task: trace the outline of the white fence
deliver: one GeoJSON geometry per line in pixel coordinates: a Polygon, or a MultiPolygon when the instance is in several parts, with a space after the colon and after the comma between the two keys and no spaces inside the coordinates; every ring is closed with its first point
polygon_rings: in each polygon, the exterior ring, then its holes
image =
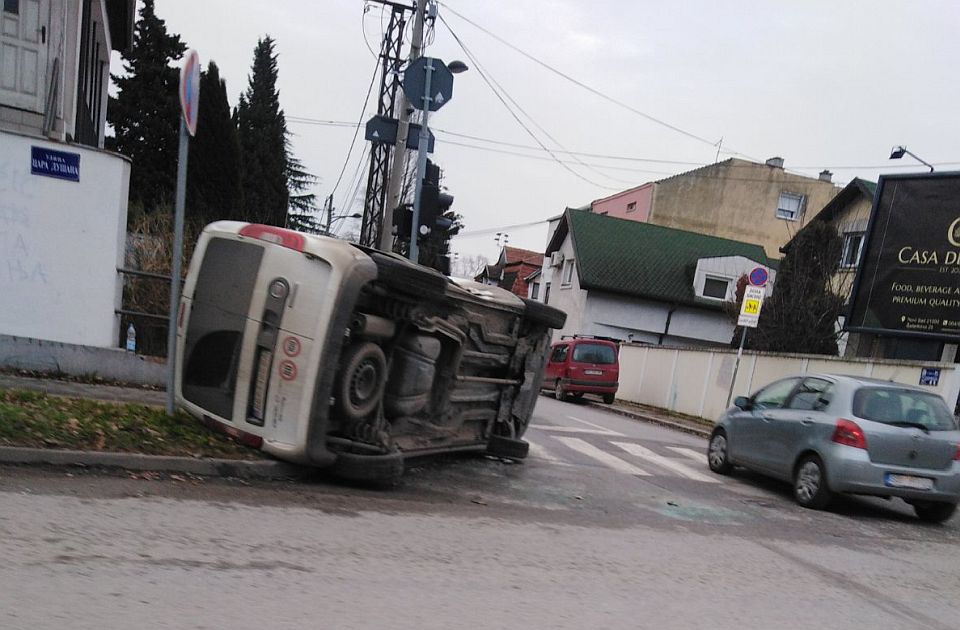
{"type": "MultiPolygon", "coordinates": [[[[715,420],[724,410],[736,359],[736,351],[720,349],[696,349],[624,344],[620,351],[620,385],[617,397],[624,400],[715,420]]],[[[953,410],[960,394],[960,364],[866,359],[846,359],[813,355],[744,352],[734,389],[733,396],[746,395],[775,380],[791,375],[811,373],[826,373],[864,376],[913,385],[919,385],[922,367],[940,369],[939,384],[927,388],[940,394],[953,410]]]]}

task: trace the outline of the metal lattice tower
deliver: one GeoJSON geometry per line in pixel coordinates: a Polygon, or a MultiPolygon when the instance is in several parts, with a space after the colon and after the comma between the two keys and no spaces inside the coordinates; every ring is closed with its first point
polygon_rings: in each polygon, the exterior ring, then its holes
{"type": "MultiPolygon", "coordinates": [[[[381,218],[386,209],[387,186],[390,174],[390,160],[393,146],[383,143],[372,143],[370,151],[370,165],[367,182],[360,238],[360,244],[377,248],[380,234],[381,218]]],[[[390,3],[391,11],[381,50],[381,78],[377,114],[393,118],[397,94],[401,84],[401,66],[403,62],[400,56],[404,29],[406,25],[405,13],[412,8],[390,3]]]]}

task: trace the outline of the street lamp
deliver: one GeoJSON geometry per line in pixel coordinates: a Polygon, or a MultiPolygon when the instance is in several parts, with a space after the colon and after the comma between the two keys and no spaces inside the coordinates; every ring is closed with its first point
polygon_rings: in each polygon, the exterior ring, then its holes
{"type": "Polygon", "coordinates": [[[459,60],[455,60],[446,65],[451,73],[455,74],[459,74],[468,70],[469,68],[465,63],[459,60]]]}
{"type": "Polygon", "coordinates": [[[889,159],[901,159],[905,153],[909,155],[929,168],[931,173],[935,171],[934,167],[932,165],[920,158],[909,150],[907,150],[905,146],[899,145],[892,148],[889,159]]]}
{"type": "Polygon", "coordinates": [[[325,228],[325,232],[329,235],[331,232],[331,227],[334,222],[337,221],[349,218],[352,219],[357,219],[362,218],[362,214],[356,212],[351,214],[347,214],[336,216],[337,217],[332,216],[332,208],[328,212],[326,225],[325,228]]]}

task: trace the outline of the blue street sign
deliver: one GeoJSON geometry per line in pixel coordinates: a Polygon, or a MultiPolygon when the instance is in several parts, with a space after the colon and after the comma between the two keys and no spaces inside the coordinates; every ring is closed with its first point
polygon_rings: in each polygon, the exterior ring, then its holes
{"type": "Polygon", "coordinates": [[[934,386],[938,386],[941,370],[938,368],[922,368],[919,383],[921,385],[934,386]]]}
{"type": "Polygon", "coordinates": [[[80,154],[55,150],[42,147],[31,146],[31,174],[79,182],[80,154]]]}

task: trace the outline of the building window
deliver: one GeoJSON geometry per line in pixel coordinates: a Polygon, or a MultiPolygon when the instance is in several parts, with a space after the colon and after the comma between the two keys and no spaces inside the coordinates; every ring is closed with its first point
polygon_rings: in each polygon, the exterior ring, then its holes
{"type": "Polygon", "coordinates": [[[799,219],[802,212],[804,199],[803,195],[785,192],[781,192],[779,196],[778,207],[776,211],[777,218],[794,221],[799,219]]]}
{"type": "Polygon", "coordinates": [[[564,261],[564,265],[562,274],[561,283],[562,286],[568,286],[572,283],[574,264],[574,259],[568,259],[564,261]]]}
{"type": "Polygon", "coordinates": [[[531,286],[531,290],[530,299],[537,300],[539,296],[539,292],[540,282],[533,282],[531,286]]]}
{"type": "Polygon", "coordinates": [[[19,14],[19,0],[3,0],[3,11],[9,13],[15,14],[19,14]]]}
{"type": "Polygon", "coordinates": [[[547,282],[544,287],[544,297],[543,302],[546,304],[550,303],[549,302],[551,283],[547,282]]]}
{"type": "Polygon", "coordinates": [[[707,277],[704,282],[703,297],[724,300],[726,299],[730,281],[726,279],[707,277]]]}
{"type": "Polygon", "coordinates": [[[864,240],[864,233],[862,232],[844,234],[843,247],[841,263],[841,267],[852,268],[858,265],[862,251],[864,240]]]}
{"type": "Polygon", "coordinates": [[[627,204],[626,212],[630,213],[636,211],[636,202],[631,202],[627,204]]]}

